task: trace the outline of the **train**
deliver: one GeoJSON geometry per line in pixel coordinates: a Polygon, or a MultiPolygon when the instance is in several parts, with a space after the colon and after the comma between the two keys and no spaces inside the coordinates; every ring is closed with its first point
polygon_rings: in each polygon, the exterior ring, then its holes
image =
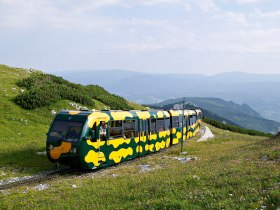
{"type": "Polygon", "coordinates": [[[196,135],[202,123],[202,113],[200,109],[194,110],[105,110],[81,111],[65,110],[58,113],[51,124],[47,134],[46,147],[47,158],[54,163],[69,165],[85,169],[95,169],[114,165],[132,159],[154,153],[186,140],[196,135]]]}

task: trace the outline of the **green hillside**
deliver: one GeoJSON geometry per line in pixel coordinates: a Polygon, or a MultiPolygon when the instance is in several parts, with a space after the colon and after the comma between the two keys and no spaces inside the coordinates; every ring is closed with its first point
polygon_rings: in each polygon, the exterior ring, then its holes
{"type": "MultiPolygon", "coordinates": [[[[37,152],[43,152],[45,148],[46,133],[49,128],[50,124],[54,117],[52,110],[57,112],[63,109],[76,109],[76,107],[89,105],[88,108],[99,109],[122,108],[118,106],[124,106],[128,108],[142,109],[145,108],[131,102],[127,101],[121,97],[111,94],[99,86],[83,86],[75,84],[54,76],[45,74],[41,72],[28,69],[16,68],[9,67],[4,65],[0,65],[0,109],[1,113],[0,124],[0,141],[1,145],[0,150],[0,180],[8,177],[33,173],[48,169],[52,169],[53,165],[43,156],[38,155],[37,152]],[[23,99],[36,99],[40,101],[42,99],[47,101],[49,98],[39,98],[46,95],[37,93],[48,93],[48,96],[56,94],[54,91],[50,91],[48,86],[55,86],[59,89],[63,86],[67,90],[73,88],[79,89],[80,93],[84,98],[89,97],[93,98],[91,104],[81,104],[73,98],[66,99],[63,94],[56,96],[56,100],[52,101],[39,108],[31,107],[25,107],[33,109],[26,109],[15,103],[20,95],[23,102],[31,102],[23,99]]],[[[36,104],[33,100],[31,103],[36,104]]]]}
{"type": "MultiPolygon", "coordinates": [[[[260,115],[263,113],[258,113],[246,104],[240,105],[235,103],[231,101],[225,101],[221,99],[217,98],[193,97],[185,97],[186,101],[191,104],[193,104],[197,107],[199,107],[204,111],[204,115],[208,118],[210,118],[221,121],[219,118],[223,118],[224,120],[230,124],[237,125],[245,128],[250,129],[256,130],[268,133],[274,133],[278,132],[280,127],[280,123],[272,120],[265,119],[260,115]]],[[[171,105],[179,103],[182,103],[183,99],[179,97],[178,99],[174,99],[161,102],[153,105],[156,106],[164,106],[171,105]]]]}
{"type": "MultiPolygon", "coordinates": [[[[172,147],[158,153],[96,172],[80,176],[68,175],[40,183],[36,183],[7,190],[0,191],[0,209],[259,209],[263,208],[274,209],[280,206],[280,174],[279,170],[280,150],[280,141],[279,137],[271,139],[260,137],[244,135],[218,129],[208,124],[216,138],[203,142],[197,142],[198,136],[184,144],[183,150],[188,154],[180,154],[180,145],[172,147]],[[173,157],[196,157],[191,162],[182,163],[173,157]],[[43,190],[37,186],[46,186],[43,190]]],[[[15,98],[22,93],[26,93],[33,88],[18,86],[20,81],[30,77],[32,71],[0,65],[0,108],[1,112],[0,125],[0,181],[12,178],[35,174],[42,171],[54,169],[54,165],[48,161],[46,156],[37,153],[45,151],[45,134],[54,116],[50,111],[71,108],[70,101],[62,98],[40,108],[30,109],[25,109],[15,103],[15,98]]],[[[111,106],[95,98],[90,108],[102,109],[111,106]]],[[[144,108],[128,101],[129,106],[144,108]]]]}

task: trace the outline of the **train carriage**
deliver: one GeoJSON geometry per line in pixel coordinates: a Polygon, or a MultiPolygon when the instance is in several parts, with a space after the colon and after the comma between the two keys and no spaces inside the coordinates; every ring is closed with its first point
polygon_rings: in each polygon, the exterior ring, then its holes
{"type": "Polygon", "coordinates": [[[184,118],[182,116],[183,110],[177,110],[164,111],[156,110],[142,111],[136,110],[126,111],[116,110],[106,111],[63,111],[56,115],[48,133],[46,149],[48,157],[52,162],[59,162],[63,164],[70,164],[89,169],[113,165],[121,162],[161,150],[174,144],[178,144],[182,136],[182,129],[183,129],[184,140],[193,135],[189,135],[193,127],[194,130],[196,125],[190,123],[190,116],[196,115],[196,111],[184,110],[184,118]],[[184,126],[182,127],[182,119],[184,119],[184,126]]]}

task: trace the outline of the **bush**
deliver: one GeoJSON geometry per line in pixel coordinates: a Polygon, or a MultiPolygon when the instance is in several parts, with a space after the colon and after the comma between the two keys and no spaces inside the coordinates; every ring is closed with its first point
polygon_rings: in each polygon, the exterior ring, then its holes
{"type": "Polygon", "coordinates": [[[112,109],[131,109],[132,107],[128,105],[127,101],[122,97],[112,94],[108,92],[103,88],[97,85],[91,85],[85,86],[78,84],[72,83],[59,77],[53,75],[35,72],[28,78],[22,80],[18,82],[18,86],[24,87],[28,90],[23,93],[19,95],[15,98],[15,102],[21,106],[27,109],[33,109],[49,105],[61,99],[65,99],[69,100],[88,106],[94,106],[93,98],[100,101],[108,106],[112,109]]]}
{"type": "Polygon", "coordinates": [[[118,96],[114,94],[111,94],[108,92],[103,88],[97,85],[87,85],[86,88],[91,97],[104,103],[109,105],[111,108],[112,109],[119,109],[123,110],[128,109],[132,109],[132,107],[128,105],[126,100],[122,97],[118,96]]]}

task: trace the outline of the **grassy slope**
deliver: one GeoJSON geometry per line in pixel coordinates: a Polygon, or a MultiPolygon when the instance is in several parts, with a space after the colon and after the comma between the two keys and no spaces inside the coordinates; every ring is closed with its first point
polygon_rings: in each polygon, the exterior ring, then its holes
{"type": "MultiPolygon", "coordinates": [[[[26,186],[0,192],[0,209],[23,208],[48,209],[81,208],[98,209],[119,208],[156,208],[179,209],[194,208],[198,209],[207,208],[219,208],[233,209],[240,208],[251,209],[266,205],[271,207],[280,206],[280,174],[279,170],[280,162],[275,161],[280,158],[280,140],[267,140],[263,137],[254,137],[228,132],[209,126],[212,131],[216,134],[216,138],[207,142],[199,143],[192,139],[183,149],[188,152],[188,156],[197,156],[199,160],[183,164],[165,156],[179,156],[180,146],[175,146],[157,154],[139,159],[89,175],[80,177],[63,177],[47,182],[49,189],[40,192],[31,186],[26,186]],[[140,164],[149,164],[153,170],[142,174],[140,164]],[[72,188],[73,184],[77,184],[77,188],[72,188]]],[[[1,112],[0,125],[0,140],[1,144],[0,151],[0,180],[6,178],[33,174],[44,170],[53,169],[53,164],[49,163],[45,156],[37,156],[36,151],[44,151],[45,141],[45,134],[53,117],[50,113],[51,109],[67,108],[69,101],[61,101],[49,107],[32,111],[22,109],[14,104],[11,100],[19,91],[15,84],[16,80],[28,76],[28,73],[21,70],[11,69],[5,66],[0,66],[0,108],[1,112]],[[14,86],[18,90],[13,90],[14,86]]]]}
{"type": "Polygon", "coordinates": [[[159,153],[129,162],[81,177],[69,176],[46,182],[50,186],[47,190],[39,191],[29,186],[14,189],[0,193],[0,208],[8,209],[16,207],[21,208],[50,209],[54,208],[59,209],[71,208],[94,209],[127,208],[184,209],[192,208],[197,209],[254,209],[263,206],[274,208],[280,205],[280,173],[279,169],[280,147],[280,140],[269,140],[262,137],[254,137],[228,132],[209,126],[216,135],[215,139],[204,142],[196,142],[195,139],[184,145],[184,150],[189,152],[187,156],[197,156],[198,160],[182,164],[181,162],[168,158],[179,155],[180,146],[175,146],[159,153]],[[140,169],[140,164],[150,164],[152,170],[144,173],[140,169]],[[73,183],[78,188],[72,188],[73,183]]]}
{"type": "MultiPolygon", "coordinates": [[[[1,115],[0,122],[0,180],[12,176],[27,175],[44,170],[52,169],[53,165],[47,160],[45,156],[41,156],[37,155],[37,152],[44,151],[45,147],[46,133],[50,124],[54,117],[51,113],[51,110],[59,111],[61,109],[72,109],[74,108],[69,106],[69,100],[62,100],[50,106],[33,110],[26,110],[18,106],[12,101],[14,97],[20,93],[20,89],[16,84],[16,82],[31,75],[26,70],[18,68],[12,68],[4,65],[0,65],[0,111],[1,115]]],[[[106,109],[108,106],[95,99],[95,109],[106,109]]]]}

